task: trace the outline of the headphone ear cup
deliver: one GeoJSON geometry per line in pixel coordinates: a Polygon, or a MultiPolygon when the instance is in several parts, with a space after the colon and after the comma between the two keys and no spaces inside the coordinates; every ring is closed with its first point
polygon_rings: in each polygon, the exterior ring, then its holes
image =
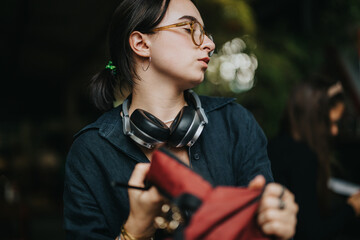
{"type": "Polygon", "coordinates": [[[150,113],[144,110],[140,109],[137,109],[131,114],[130,119],[130,123],[132,126],[132,130],[134,130],[134,134],[137,135],[147,135],[159,141],[164,142],[168,140],[170,133],[170,128],[166,125],[159,119],[150,113]],[[138,129],[142,133],[138,134],[137,134],[138,129]]]}
{"type": "Polygon", "coordinates": [[[176,147],[181,147],[186,145],[193,137],[197,128],[200,123],[200,120],[197,114],[196,110],[191,107],[187,106],[185,106],[178,114],[173,122],[170,127],[170,136],[168,140],[168,144],[171,146],[176,147]]]}

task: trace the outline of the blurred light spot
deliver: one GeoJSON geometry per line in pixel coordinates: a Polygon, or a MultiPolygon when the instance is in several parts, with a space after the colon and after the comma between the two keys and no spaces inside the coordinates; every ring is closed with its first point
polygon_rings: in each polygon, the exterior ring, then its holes
{"type": "Polygon", "coordinates": [[[229,81],[233,80],[235,76],[235,70],[236,70],[232,62],[223,62],[220,67],[220,75],[224,80],[229,81]]]}
{"type": "Polygon", "coordinates": [[[210,62],[209,67],[207,72],[207,76],[210,81],[215,84],[228,84],[231,90],[236,93],[246,91],[252,88],[254,84],[254,80],[255,72],[258,66],[258,62],[256,56],[253,54],[248,54],[243,52],[246,48],[246,44],[241,38],[236,38],[232,40],[227,42],[222,46],[218,54],[214,54],[210,62]]]}

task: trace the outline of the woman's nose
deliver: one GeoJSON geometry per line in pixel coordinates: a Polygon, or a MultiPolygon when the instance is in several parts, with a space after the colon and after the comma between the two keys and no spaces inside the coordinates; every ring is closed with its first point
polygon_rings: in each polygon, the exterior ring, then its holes
{"type": "Polygon", "coordinates": [[[205,36],[204,41],[202,45],[202,49],[206,50],[207,52],[208,50],[208,54],[210,57],[213,53],[215,49],[215,44],[213,40],[213,39],[206,35],[205,36]]]}

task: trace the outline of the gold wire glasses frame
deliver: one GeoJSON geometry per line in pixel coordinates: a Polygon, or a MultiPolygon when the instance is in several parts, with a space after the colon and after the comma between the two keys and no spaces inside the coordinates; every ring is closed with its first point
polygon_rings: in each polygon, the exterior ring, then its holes
{"type": "Polygon", "coordinates": [[[179,27],[183,26],[188,25],[190,26],[190,30],[193,43],[197,46],[201,46],[204,41],[204,36],[206,35],[212,42],[213,40],[213,36],[207,33],[206,33],[203,27],[199,22],[195,21],[185,21],[187,22],[176,23],[178,24],[173,24],[156,28],[153,29],[154,32],[159,31],[165,30],[171,28],[179,27]]]}

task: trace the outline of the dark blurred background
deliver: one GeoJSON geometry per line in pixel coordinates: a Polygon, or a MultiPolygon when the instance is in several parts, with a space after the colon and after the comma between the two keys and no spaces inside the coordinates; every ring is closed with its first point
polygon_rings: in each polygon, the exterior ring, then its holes
{"type": "MultiPolygon", "coordinates": [[[[90,78],[108,63],[107,28],[112,14],[119,1],[80,0],[74,1],[32,0],[4,0],[1,9],[1,36],[0,40],[1,58],[1,72],[0,103],[1,107],[0,128],[0,239],[64,239],[62,224],[62,195],[64,167],[67,152],[72,142],[72,136],[85,125],[95,120],[100,114],[91,104],[88,96],[87,87],[90,78]]],[[[198,6],[206,24],[207,31],[213,33],[217,47],[204,83],[195,89],[199,94],[231,96],[252,111],[269,138],[277,135],[279,122],[288,92],[292,85],[306,78],[313,73],[325,73],[343,83],[347,97],[347,110],[341,124],[341,132],[337,140],[337,150],[341,160],[341,177],[360,184],[360,161],[359,157],[360,141],[360,0],[305,0],[301,1],[289,0],[198,0],[198,6]]]]}

